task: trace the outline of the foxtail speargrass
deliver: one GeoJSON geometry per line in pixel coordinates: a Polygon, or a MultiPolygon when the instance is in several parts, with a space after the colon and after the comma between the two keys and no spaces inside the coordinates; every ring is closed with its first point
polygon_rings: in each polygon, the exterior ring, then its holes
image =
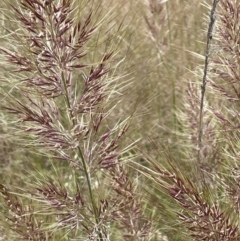
{"type": "Polygon", "coordinates": [[[23,0],[13,4],[9,4],[10,10],[8,18],[15,23],[12,28],[6,28],[6,32],[9,37],[7,47],[0,48],[6,62],[3,66],[7,74],[14,73],[15,86],[11,85],[10,80],[2,85],[2,93],[5,101],[2,105],[4,110],[16,117],[15,127],[27,134],[22,139],[24,148],[33,148],[43,155],[42,159],[54,162],[58,160],[66,162],[64,172],[60,174],[56,167],[54,171],[56,176],[39,171],[36,175],[28,174],[33,185],[29,183],[28,190],[13,190],[3,183],[0,190],[8,208],[7,217],[7,222],[12,233],[12,240],[91,240],[109,240],[113,237],[117,240],[140,240],[149,236],[150,222],[145,219],[142,213],[141,199],[137,192],[137,184],[128,173],[128,169],[123,165],[122,152],[120,143],[128,128],[128,119],[109,125],[107,121],[113,107],[108,104],[117,92],[117,79],[112,75],[114,62],[114,54],[109,44],[103,53],[100,43],[93,41],[103,41],[95,37],[104,23],[104,19],[97,19],[100,10],[92,3],[67,0],[23,0]],[[92,48],[99,44],[99,51],[92,48]],[[91,63],[90,58],[96,56],[91,63]]]}
{"type": "Polygon", "coordinates": [[[53,241],[57,240],[176,241],[236,241],[240,240],[239,217],[240,210],[239,185],[240,176],[239,155],[239,103],[240,97],[239,86],[239,60],[240,2],[236,0],[183,0],[147,0],[143,1],[113,0],[5,0],[0,2],[1,25],[0,54],[1,79],[0,84],[1,109],[0,122],[0,156],[1,160],[0,181],[0,240],[16,240],[53,241]],[[202,13],[207,13],[207,21],[202,21],[202,13]],[[204,28],[204,36],[199,32],[204,28]]]}

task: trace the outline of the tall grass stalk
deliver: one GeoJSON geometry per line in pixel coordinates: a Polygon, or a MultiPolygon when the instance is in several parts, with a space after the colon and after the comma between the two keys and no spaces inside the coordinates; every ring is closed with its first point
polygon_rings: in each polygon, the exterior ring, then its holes
{"type": "Polygon", "coordinates": [[[200,163],[200,158],[201,158],[200,154],[202,146],[202,138],[203,118],[204,101],[206,88],[207,82],[207,75],[209,67],[209,63],[210,53],[211,43],[213,35],[213,29],[215,21],[216,15],[216,10],[219,0],[214,0],[213,3],[210,15],[210,19],[209,24],[207,35],[207,43],[205,56],[204,71],[202,83],[201,88],[201,96],[200,107],[199,122],[199,126],[198,145],[198,163],[200,163]]]}

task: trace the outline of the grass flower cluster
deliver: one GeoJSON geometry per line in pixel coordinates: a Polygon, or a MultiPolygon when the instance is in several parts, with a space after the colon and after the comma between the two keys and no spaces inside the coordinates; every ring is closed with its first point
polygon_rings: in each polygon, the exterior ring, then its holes
{"type": "Polygon", "coordinates": [[[239,185],[240,168],[239,161],[239,128],[240,110],[238,104],[240,100],[239,83],[240,55],[239,51],[240,11],[240,0],[153,0],[137,1],[101,0],[4,0],[0,5],[0,66],[1,70],[0,95],[1,100],[0,131],[0,240],[12,241],[19,240],[46,241],[66,240],[163,241],[236,241],[240,240],[239,217],[240,204],[239,185]]]}
{"type": "Polygon", "coordinates": [[[92,16],[97,14],[97,9],[92,8],[82,10],[77,4],[70,1],[37,1],[20,1],[16,6],[10,5],[12,13],[17,24],[17,30],[7,30],[11,36],[14,44],[8,48],[1,47],[1,53],[5,57],[7,72],[11,66],[13,74],[19,77],[12,91],[7,90],[10,81],[6,81],[4,88],[6,102],[2,106],[5,111],[16,117],[15,128],[26,134],[26,140],[23,140],[23,146],[27,146],[42,154],[42,161],[49,162],[59,161],[64,163],[64,176],[60,177],[56,167],[56,176],[46,175],[39,170],[42,178],[35,176],[35,184],[15,196],[7,186],[1,186],[1,192],[9,211],[7,215],[7,219],[11,229],[17,238],[25,240],[58,240],[64,238],[75,240],[81,239],[98,240],[109,240],[113,229],[123,230],[120,235],[127,240],[137,239],[148,235],[149,223],[141,212],[141,199],[136,193],[135,180],[128,176],[128,172],[123,165],[121,156],[124,151],[120,146],[120,141],[126,133],[128,128],[128,120],[121,120],[113,125],[106,120],[114,107],[107,104],[115,94],[118,78],[111,73],[114,63],[114,57],[110,47],[90,62],[85,58],[92,53],[91,48],[95,43],[91,43],[92,36],[99,31],[101,24],[95,22],[92,16]],[[19,93],[17,98],[13,92],[19,93]]]}

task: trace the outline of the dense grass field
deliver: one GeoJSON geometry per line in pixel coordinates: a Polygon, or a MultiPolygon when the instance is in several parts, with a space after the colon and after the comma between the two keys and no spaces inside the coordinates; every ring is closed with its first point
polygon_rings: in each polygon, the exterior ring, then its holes
{"type": "Polygon", "coordinates": [[[240,241],[240,188],[239,184],[240,170],[239,158],[240,82],[240,0],[234,0],[30,0],[0,0],[0,111],[0,240],[9,241],[27,240],[36,241],[84,240],[139,241],[240,241]]]}

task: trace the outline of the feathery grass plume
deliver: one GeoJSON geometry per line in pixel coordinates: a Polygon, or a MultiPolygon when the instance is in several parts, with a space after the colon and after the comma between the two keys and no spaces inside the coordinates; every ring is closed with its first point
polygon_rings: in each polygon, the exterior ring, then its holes
{"type": "MultiPolygon", "coordinates": [[[[183,110],[178,112],[179,121],[182,125],[183,130],[179,134],[182,140],[184,140],[185,145],[182,151],[183,151],[182,155],[186,160],[187,163],[186,168],[190,168],[190,170],[196,178],[196,171],[199,171],[193,163],[200,162],[196,165],[198,165],[203,176],[206,181],[212,179],[213,174],[215,173],[220,163],[218,162],[220,161],[218,156],[219,152],[217,142],[216,124],[214,123],[214,119],[211,110],[210,112],[209,104],[205,97],[205,107],[202,116],[202,131],[203,133],[201,143],[201,149],[199,154],[198,151],[198,143],[199,121],[200,106],[201,96],[199,85],[196,83],[188,80],[188,85],[186,93],[186,97],[183,106],[183,110]],[[200,155],[200,158],[197,156],[200,155]]],[[[196,181],[202,181],[197,178],[196,181]]]]}
{"type": "Polygon", "coordinates": [[[50,236],[51,238],[51,233],[46,231],[41,230],[42,222],[35,216],[37,215],[33,215],[34,211],[32,206],[31,205],[27,205],[25,204],[14,195],[2,185],[0,185],[0,191],[2,195],[6,202],[9,209],[6,218],[10,230],[17,233],[19,238],[22,240],[30,240],[35,241],[40,240],[44,241],[49,240],[50,236]]]}
{"type": "MultiPolygon", "coordinates": [[[[23,191],[18,198],[26,197],[35,208],[29,208],[28,216],[32,219],[39,213],[43,225],[31,231],[50,233],[54,240],[63,238],[77,240],[110,240],[113,230],[117,228],[124,229],[115,240],[123,238],[127,240],[142,239],[148,235],[149,223],[142,217],[141,202],[132,179],[122,165],[121,153],[127,150],[121,149],[121,140],[128,128],[128,119],[110,125],[107,120],[111,113],[112,105],[112,98],[116,98],[118,85],[115,78],[111,74],[111,67],[114,63],[111,47],[106,47],[105,52],[101,52],[101,46],[94,42],[94,34],[98,32],[104,23],[104,19],[98,20],[98,5],[94,2],[81,3],[78,7],[78,1],[63,0],[55,1],[33,0],[23,0],[14,5],[10,4],[12,18],[16,26],[12,29],[7,29],[11,37],[8,47],[0,47],[1,53],[6,59],[5,70],[14,72],[17,84],[11,87],[2,86],[5,100],[3,104],[4,109],[17,118],[16,127],[21,129],[26,135],[22,148],[33,148],[44,154],[44,158],[53,162],[58,159],[65,161],[66,173],[59,179],[58,175],[50,177],[43,172],[37,180],[37,184],[23,191]],[[86,57],[94,55],[98,56],[91,61],[86,57]],[[72,180],[68,181],[68,175],[72,175],[72,180]],[[70,185],[72,181],[70,190],[65,187],[70,185]],[[98,47],[101,54],[99,58],[98,47]]],[[[16,233],[16,238],[25,239],[25,229],[19,234],[18,229],[13,229],[16,233]]],[[[6,187],[0,191],[4,197],[9,195],[5,194],[6,187]]],[[[8,207],[8,198],[4,198],[8,207]]],[[[104,41],[97,37],[97,42],[104,41]]],[[[42,240],[52,240],[48,237],[42,240]]]]}
{"type": "MultiPolygon", "coordinates": [[[[205,181],[201,186],[192,176],[193,173],[188,173],[185,168],[181,166],[180,161],[172,155],[166,157],[159,153],[159,160],[145,156],[149,163],[147,167],[144,166],[138,167],[142,173],[152,181],[152,186],[167,193],[179,205],[175,207],[174,212],[178,214],[179,222],[181,226],[187,229],[186,235],[191,237],[195,240],[238,240],[240,236],[240,232],[238,226],[239,213],[237,209],[233,207],[229,201],[225,196],[229,193],[231,196],[239,190],[235,189],[230,192],[226,192],[225,187],[230,178],[218,178],[221,176],[217,173],[212,173],[215,177],[213,186],[207,186],[205,181]]],[[[207,160],[213,153],[203,152],[204,142],[204,134],[203,129],[211,128],[216,128],[216,126],[210,128],[209,122],[204,120],[204,116],[206,113],[204,105],[205,103],[205,94],[207,79],[207,75],[210,69],[208,65],[210,53],[210,43],[215,36],[213,33],[213,25],[216,13],[218,14],[217,22],[220,26],[224,26],[218,22],[221,16],[220,10],[216,12],[216,8],[218,1],[213,1],[212,10],[210,16],[210,21],[207,38],[207,46],[202,91],[200,98],[195,95],[194,90],[191,85],[189,94],[190,100],[187,104],[194,105],[200,103],[189,115],[195,119],[198,117],[198,121],[194,120],[195,128],[199,125],[199,132],[196,131],[195,138],[196,147],[199,147],[198,160],[202,159],[207,160]]],[[[210,143],[214,143],[218,140],[214,136],[210,138],[210,143]]],[[[227,161],[222,166],[229,165],[227,161]]],[[[227,10],[236,8],[229,8],[228,6],[227,10]]],[[[168,151],[163,151],[166,155],[168,151]]],[[[226,15],[230,16],[229,11],[226,15]]],[[[222,3],[219,3],[221,9],[222,3]]],[[[235,201],[238,199],[235,195],[235,201]]],[[[237,181],[237,176],[234,180],[237,181]]],[[[159,202],[162,202],[159,197],[159,202]]],[[[221,149],[216,150],[220,151],[221,149]]]]}
{"type": "MultiPolygon", "coordinates": [[[[201,192],[199,189],[189,177],[184,170],[179,169],[176,165],[169,163],[173,161],[173,157],[168,157],[163,166],[157,161],[149,157],[148,159],[151,169],[143,166],[137,167],[148,179],[152,181],[150,185],[154,186],[158,190],[163,191],[169,195],[172,199],[176,201],[177,206],[174,207],[174,212],[177,213],[179,220],[179,231],[186,240],[191,237],[195,240],[209,240],[213,241],[220,240],[238,240],[240,233],[239,231],[235,213],[230,213],[222,204],[211,190],[207,188],[201,192]],[[188,232],[182,228],[185,227],[188,231],[188,232]],[[167,159],[171,158],[171,160],[167,159]]],[[[161,203],[161,200],[157,201],[161,203]]]]}
{"type": "Polygon", "coordinates": [[[123,234],[124,240],[128,241],[135,240],[151,240],[151,222],[142,215],[143,207],[142,208],[143,203],[141,199],[137,194],[137,192],[139,189],[136,181],[132,181],[128,176],[126,171],[123,166],[120,164],[111,169],[110,173],[113,179],[112,186],[116,193],[111,199],[111,203],[115,203],[113,214],[114,219],[118,221],[120,230],[122,230],[123,234]]]}
{"type": "Polygon", "coordinates": [[[212,75],[209,81],[212,87],[215,91],[214,93],[221,98],[218,102],[221,108],[217,109],[215,112],[216,116],[227,128],[227,130],[234,132],[238,132],[238,113],[239,109],[237,104],[239,100],[239,89],[238,91],[239,83],[239,58],[238,42],[239,44],[238,33],[240,28],[239,23],[239,11],[240,7],[238,1],[227,1],[220,2],[220,7],[218,11],[218,18],[216,29],[216,33],[217,35],[215,41],[216,49],[211,70],[212,75]]]}
{"type": "Polygon", "coordinates": [[[239,213],[239,174],[240,170],[239,161],[239,117],[240,111],[239,107],[240,95],[239,89],[240,83],[240,78],[239,71],[240,67],[239,56],[239,34],[240,26],[239,22],[240,18],[239,14],[240,10],[240,5],[239,1],[220,1],[219,8],[217,14],[216,35],[215,42],[215,53],[213,57],[213,62],[211,68],[211,78],[208,80],[212,88],[212,92],[216,97],[212,105],[212,111],[215,115],[218,122],[221,136],[220,143],[222,147],[222,154],[225,161],[221,177],[220,177],[224,191],[223,195],[232,210],[239,213]]]}

